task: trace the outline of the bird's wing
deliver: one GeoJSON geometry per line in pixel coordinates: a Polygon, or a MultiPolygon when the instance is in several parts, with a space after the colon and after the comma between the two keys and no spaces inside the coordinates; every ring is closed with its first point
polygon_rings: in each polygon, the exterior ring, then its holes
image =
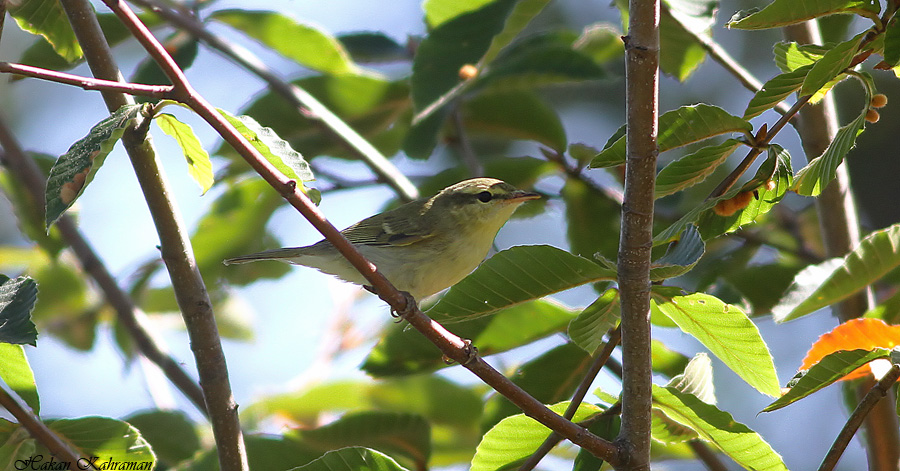
{"type": "Polygon", "coordinates": [[[417,218],[410,217],[408,212],[398,217],[396,211],[390,211],[365,219],[342,231],[343,235],[353,244],[376,246],[403,246],[415,243],[433,236],[432,231],[422,227],[417,218]]]}

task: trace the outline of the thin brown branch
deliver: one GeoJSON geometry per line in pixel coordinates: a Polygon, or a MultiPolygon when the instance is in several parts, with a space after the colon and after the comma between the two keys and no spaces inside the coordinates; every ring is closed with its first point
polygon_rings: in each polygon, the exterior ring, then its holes
{"type": "Polygon", "coordinates": [[[846,422],[820,466],[818,471],[830,471],[834,469],[850,441],[867,416],[871,414],[879,402],[889,393],[890,389],[900,377],[900,365],[894,364],[890,370],[868,391],[846,422]]]}
{"type": "MultiPolygon", "coordinates": [[[[195,381],[182,369],[178,362],[166,353],[164,348],[155,341],[139,320],[143,315],[135,305],[132,299],[119,287],[114,278],[69,216],[65,215],[56,222],[62,237],[74,252],[82,267],[95,281],[109,303],[115,310],[119,321],[132,338],[139,352],[159,367],[173,384],[205,415],[207,413],[202,391],[195,381]]],[[[45,182],[40,170],[35,162],[27,156],[11,132],[4,119],[0,115],[0,145],[4,150],[3,159],[12,174],[23,183],[33,201],[43,205],[45,182]]]]}
{"type": "Polygon", "coordinates": [[[394,189],[401,199],[409,202],[419,197],[418,190],[407,177],[371,144],[314,97],[298,86],[285,81],[272,71],[259,59],[250,52],[209,32],[201,22],[187,9],[177,11],[154,0],[132,0],[133,3],[149,9],[165,19],[173,25],[189,33],[226,57],[266,82],[270,88],[298,110],[299,115],[311,120],[324,132],[344,145],[369,167],[382,180],[394,189]]]}
{"type": "MultiPolygon", "coordinates": [[[[591,385],[608,360],[621,339],[621,332],[618,325],[608,333],[608,340],[603,346],[599,347],[592,362],[574,393],[570,403],[563,415],[565,419],[571,420],[582,403],[591,385]]],[[[519,471],[532,471],[540,462],[562,438],[558,433],[552,432],[537,450],[519,467],[519,471]]]]}
{"type": "Polygon", "coordinates": [[[697,439],[689,440],[687,444],[701,462],[703,462],[706,467],[709,471],[727,471],[728,469],[726,465],[721,461],[719,457],[707,444],[707,443],[697,439]]]}
{"type": "Polygon", "coordinates": [[[105,91],[125,93],[130,95],[143,96],[160,99],[168,98],[172,90],[172,86],[137,84],[91,78],[20,64],[0,62],[0,72],[30,77],[60,83],[76,86],[86,90],[105,91]]]}
{"type": "Polygon", "coordinates": [[[78,469],[96,469],[87,459],[83,459],[76,452],[72,450],[66,442],[48,427],[29,409],[12,396],[3,384],[0,388],[0,405],[12,414],[23,428],[39,443],[48,449],[58,459],[71,465],[84,466],[78,469]]]}
{"type": "Polygon", "coordinates": [[[461,159],[463,163],[469,171],[470,176],[480,177],[484,175],[484,167],[477,157],[475,153],[470,140],[466,131],[461,109],[457,101],[451,114],[454,130],[456,135],[456,139],[455,143],[460,151],[461,159]]]}
{"type": "Polygon", "coordinates": [[[103,0],[120,18],[175,85],[177,97],[196,112],[242,155],[245,160],[319,231],[367,280],[382,300],[433,343],[449,358],[460,363],[519,407],[528,415],[577,444],[613,463],[618,463],[617,447],[556,414],[498,372],[476,355],[468,342],[451,333],[421,312],[414,300],[400,292],[331,224],[297,185],[275,169],[201,96],[195,92],[171,57],[124,2],[113,0],[103,0]]]}
{"type": "MultiPolygon", "coordinates": [[[[122,140],[142,190],[160,239],[161,254],[169,274],[178,304],[186,324],[215,441],[220,467],[224,471],[248,470],[246,453],[235,401],[231,389],[224,355],[209,296],[196,264],[187,231],[174,206],[164,174],[152,145],[146,138],[146,122],[142,122],[125,131],[122,140]]],[[[106,80],[121,80],[121,75],[98,23],[92,5],[84,0],[62,0],[63,7],[79,42],[85,52],[85,57],[94,76],[106,80]]],[[[121,93],[102,91],[108,110],[113,111],[130,102],[130,97],[121,93]]],[[[174,81],[173,95],[184,91],[174,81]]],[[[110,2],[114,11],[125,4],[110,2]]],[[[136,21],[133,15],[128,21],[136,21]]]]}

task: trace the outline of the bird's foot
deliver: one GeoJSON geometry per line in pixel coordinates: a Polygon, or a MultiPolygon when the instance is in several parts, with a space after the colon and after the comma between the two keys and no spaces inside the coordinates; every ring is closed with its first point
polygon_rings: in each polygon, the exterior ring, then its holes
{"type": "MultiPolygon", "coordinates": [[[[478,356],[478,350],[476,346],[475,346],[470,339],[461,339],[464,343],[463,349],[465,354],[465,359],[460,364],[464,366],[469,364],[477,360],[478,356]]],[[[447,356],[443,354],[442,358],[445,363],[449,365],[455,363],[455,361],[447,356]]]]}

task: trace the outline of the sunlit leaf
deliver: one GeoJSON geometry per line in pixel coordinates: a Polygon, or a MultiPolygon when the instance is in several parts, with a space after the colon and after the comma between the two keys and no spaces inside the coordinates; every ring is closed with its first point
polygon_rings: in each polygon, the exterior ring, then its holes
{"type": "Polygon", "coordinates": [[[189,175],[200,185],[202,195],[211,187],[214,181],[212,166],[209,156],[189,125],[181,122],[174,115],[163,113],[154,117],[155,121],[162,131],[174,138],[181,148],[188,165],[189,175]]]}
{"type": "MultiPolygon", "coordinates": [[[[844,322],[822,336],[813,344],[801,363],[800,370],[809,369],[827,355],[840,350],[872,350],[877,347],[891,349],[900,344],[900,326],[892,326],[879,319],[863,318],[857,318],[844,322]]],[[[868,367],[861,367],[840,379],[847,380],[864,377],[872,373],[868,367]]]]}
{"type": "MultiPolygon", "coordinates": [[[[100,470],[105,466],[110,469],[114,462],[139,469],[137,466],[148,466],[141,463],[148,463],[151,468],[156,461],[156,457],[149,445],[140,434],[136,428],[123,421],[105,417],[92,416],[72,419],[59,419],[46,422],[50,429],[71,445],[79,456],[98,457],[93,463],[100,470]]],[[[47,457],[50,453],[46,450],[42,450],[47,457]]]]}
{"type": "Polygon", "coordinates": [[[483,316],[498,310],[591,282],[613,279],[615,275],[614,271],[602,267],[590,260],[550,246],[537,245],[533,246],[518,246],[499,252],[483,263],[471,274],[452,287],[427,313],[438,321],[458,321],[483,316]]]}
{"type": "Polygon", "coordinates": [[[880,278],[900,264],[900,223],[869,234],[849,253],[842,258],[831,259],[818,265],[811,265],[797,274],[792,285],[772,311],[774,319],[778,322],[783,322],[800,317],[847,298],[880,278]]]}
{"type": "Polygon", "coordinates": [[[447,21],[457,17],[462,14],[477,10],[495,0],[425,0],[422,4],[422,8],[425,14],[425,18],[428,24],[432,28],[436,28],[447,21]]]}
{"type": "Polygon", "coordinates": [[[621,39],[622,31],[614,25],[607,23],[596,23],[587,26],[573,44],[573,48],[592,58],[596,64],[604,64],[620,58],[624,55],[624,46],[621,39]]]}
{"type": "Polygon", "coordinates": [[[30,277],[19,277],[12,280],[0,274],[0,342],[15,344],[28,344],[36,347],[37,332],[34,324],[31,319],[31,313],[34,308],[38,293],[37,284],[30,277]]]}
{"type": "MultiPolygon", "coordinates": [[[[40,402],[35,379],[22,345],[15,345],[7,343],[0,343],[0,379],[26,403],[36,415],[40,414],[40,402]]],[[[4,287],[0,285],[0,292],[4,287]]]]}
{"type": "Polygon", "coordinates": [[[674,296],[664,295],[660,290],[653,290],[652,299],[658,309],[673,320],[682,331],[693,336],[751,386],[763,393],[775,397],[779,395],[780,388],[772,357],[756,326],[740,308],[723,302],[715,297],[700,292],[683,296],[674,296]]]}
{"type": "Polygon", "coordinates": [[[45,221],[48,228],[68,209],[83,192],[125,130],[140,114],[142,105],[125,105],[91,128],[87,136],[76,142],[57,161],[51,170],[46,189],[46,210],[45,221]]]}
{"type": "Polygon", "coordinates": [[[305,465],[293,468],[289,471],[359,471],[363,470],[370,471],[407,471],[391,458],[375,450],[358,447],[350,447],[329,452],[305,465]]]}
{"type": "Polygon", "coordinates": [[[900,64],[900,21],[895,21],[889,22],[884,34],[884,59],[887,64],[892,67],[900,64]]]}
{"type": "Polygon", "coordinates": [[[773,48],[775,63],[783,73],[793,72],[799,69],[807,66],[811,66],[825,55],[830,49],[825,46],[814,44],[801,44],[794,42],[781,42],[775,44],[773,48]]]}
{"type": "Polygon", "coordinates": [[[714,172],[742,143],[736,139],[728,139],[721,144],[704,147],[692,153],[670,163],[663,168],[657,176],[655,191],[655,197],[660,198],[672,194],[701,182],[714,172]]]}
{"type": "Polygon", "coordinates": [[[883,348],[875,348],[871,350],[842,350],[827,355],[807,370],[800,370],[788,384],[790,390],[765,408],[760,412],[769,412],[787,406],[839,380],[859,368],[874,360],[890,358],[891,350],[883,348]]]}
{"type": "Polygon", "coordinates": [[[603,342],[603,336],[613,327],[617,324],[620,318],[620,311],[619,290],[612,288],[606,291],[587,307],[573,320],[569,324],[567,333],[572,341],[587,352],[592,354],[603,342]]]}
{"type": "Polygon", "coordinates": [[[738,12],[725,26],[729,28],[745,29],[749,30],[774,28],[802,22],[811,19],[838,13],[852,13],[871,18],[876,18],[880,10],[879,2],[875,0],[818,0],[799,2],[792,0],[775,0],[761,10],[750,10],[738,12]]]}
{"type": "Polygon", "coordinates": [[[25,31],[43,36],[53,47],[56,52],[67,61],[72,62],[82,57],[83,53],[60,2],[53,0],[30,0],[24,1],[9,2],[8,11],[21,29],[25,31]]]}
{"type": "Polygon", "coordinates": [[[161,464],[173,466],[192,457],[202,446],[194,423],[187,416],[184,412],[172,410],[150,410],[136,413],[124,418],[128,423],[137,428],[144,440],[149,443],[161,464]]]}
{"type": "Polygon", "coordinates": [[[744,112],[743,119],[750,119],[759,115],[765,111],[776,106],[791,94],[800,89],[808,73],[813,66],[807,65],[792,71],[783,73],[776,76],[765,83],[749,102],[744,112]]]}
{"type": "Polygon", "coordinates": [[[851,63],[858,50],[858,46],[867,33],[861,33],[852,39],[839,44],[830,49],[825,55],[814,64],[807,74],[799,93],[801,96],[810,95],[816,92],[843,72],[851,63]]]}
{"type": "Polygon", "coordinates": [[[747,469],[763,471],[788,471],[781,458],[761,436],[743,424],[734,420],[731,414],[701,400],[692,394],[682,392],[673,387],[661,387],[653,384],[653,402],[654,408],[661,411],[669,418],[695,431],[706,440],[711,442],[737,463],[747,469]]]}
{"type": "Polygon", "coordinates": [[[306,67],[328,74],[342,74],[359,72],[340,42],[330,35],[317,27],[302,23],[284,14],[271,11],[255,11],[231,9],[215,11],[207,18],[222,22],[244,33],[288,58],[306,67]]]}

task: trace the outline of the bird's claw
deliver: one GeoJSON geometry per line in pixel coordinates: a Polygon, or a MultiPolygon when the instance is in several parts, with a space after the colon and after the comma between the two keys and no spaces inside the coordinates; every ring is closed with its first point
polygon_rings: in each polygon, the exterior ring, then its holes
{"type": "MultiPolygon", "coordinates": [[[[463,343],[464,343],[463,350],[465,354],[465,360],[459,364],[464,366],[470,364],[478,358],[478,351],[477,347],[473,344],[471,340],[467,339],[462,339],[463,343]]],[[[443,355],[442,359],[445,363],[449,365],[455,363],[455,360],[451,359],[447,355],[443,355]]]]}
{"type": "Polygon", "coordinates": [[[405,306],[403,309],[399,310],[391,308],[391,316],[398,320],[396,322],[400,322],[408,316],[416,309],[417,305],[415,298],[408,292],[404,291],[399,291],[405,300],[405,306]]]}

